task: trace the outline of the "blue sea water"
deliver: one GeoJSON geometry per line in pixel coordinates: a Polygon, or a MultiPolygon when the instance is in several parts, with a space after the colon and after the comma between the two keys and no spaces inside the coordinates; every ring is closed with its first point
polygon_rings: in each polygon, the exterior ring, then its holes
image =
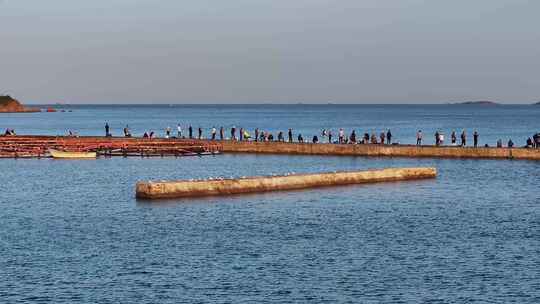
{"type": "MultiPolygon", "coordinates": [[[[94,160],[0,159],[0,303],[489,303],[540,303],[540,163],[534,161],[382,158],[223,154],[215,156],[174,158],[105,158],[94,160]],[[140,180],[151,180],[262,175],[407,166],[435,166],[439,172],[438,179],[433,180],[328,188],[226,197],[169,200],[154,202],[134,199],[134,184],[140,180]]],[[[312,105],[232,106],[71,106],[72,113],[0,114],[0,128],[15,128],[19,134],[62,134],[71,129],[86,135],[102,134],[105,120],[112,125],[116,134],[127,123],[136,134],[152,129],[161,133],[167,125],[191,124],[195,127],[230,126],[276,130],[290,127],[308,137],[325,128],[356,128],[357,132],[380,131],[389,127],[400,142],[413,142],[416,129],[423,129],[426,136],[439,127],[448,134],[454,129],[479,130],[482,145],[511,137],[516,143],[539,130],[539,108],[527,106],[477,107],[447,106],[313,106],[312,105]]]]}

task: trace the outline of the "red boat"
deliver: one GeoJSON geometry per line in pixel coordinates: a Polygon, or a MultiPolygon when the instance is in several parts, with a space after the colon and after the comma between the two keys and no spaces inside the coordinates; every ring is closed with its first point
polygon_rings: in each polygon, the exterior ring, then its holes
{"type": "Polygon", "coordinates": [[[57,110],[53,108],[50,107],[46,109],[46,112],[57,112],[57,110]]]}

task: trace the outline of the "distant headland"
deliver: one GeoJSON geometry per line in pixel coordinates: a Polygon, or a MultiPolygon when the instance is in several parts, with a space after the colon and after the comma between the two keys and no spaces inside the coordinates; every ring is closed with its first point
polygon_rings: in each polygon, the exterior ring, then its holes
{"type": "Polygon", "coordinates": [[[0,113],[25,113],[40,112],[40,109],[34,108],[25,107],[17,100],[8,95],[4,95],[6,96],[0,96],[0,113]]]}
{"type": "Polygon", "coordinates": [[[452,103],[450,104],[457,105],[500,105],[499,103],[492,101],[467,101],[463,102],[452,103]]]}

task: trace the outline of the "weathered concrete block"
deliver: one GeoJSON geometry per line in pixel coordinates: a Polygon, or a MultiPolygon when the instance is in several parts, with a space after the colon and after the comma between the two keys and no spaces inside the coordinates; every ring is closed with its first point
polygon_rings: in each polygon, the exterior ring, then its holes
{"type": "Polygon", "coordinates": [[[281,176],[261,177],[255,177],[239,179],[208,180],[190,181],[185,180],[161,182],[139,182],[136,186],[136,197],[150,199],[192,197],[203,196],[226,195],[246,193],[301,189],[342,185],[369,183],[397,181],[431,178],[435,178],[437,173],[436,168],[392,168],[388,169],[346,172],[311,174],[302,174],[281,176]]]}

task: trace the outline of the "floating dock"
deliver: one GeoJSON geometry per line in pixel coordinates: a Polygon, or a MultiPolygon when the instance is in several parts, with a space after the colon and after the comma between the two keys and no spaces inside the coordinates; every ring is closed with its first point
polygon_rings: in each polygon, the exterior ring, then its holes
{"type": "Polygon", "coordinates": [[[190,181],[186,180],[159,182],[139,182],[136,186],[136,197],[144,199],[156,199],[213,196],[221,196],[237,194],[303,189],[343,185],[399,181],[435,178],[437,174],[436,168],[394,168],[390,169],[313,174],[300,174],[279,176],[257,177],[235,179],[207,180],[190,181]]]}
{"type": "Polygon", "coordinates": [[[49,149],[72,152],[96,152],[97,155],[109,157],[116,156],[121,156],[125,157],[132,156],[146,157],[157,156],[180,156],[199,155],[220,153],[222,145],[208,141],[190,140],[159,139],[139,138],[109,137],[67,137],[61,136],[57,137],[49,136],[0,136],[0,158],[34,158],[49,157],[49,149]]]}

